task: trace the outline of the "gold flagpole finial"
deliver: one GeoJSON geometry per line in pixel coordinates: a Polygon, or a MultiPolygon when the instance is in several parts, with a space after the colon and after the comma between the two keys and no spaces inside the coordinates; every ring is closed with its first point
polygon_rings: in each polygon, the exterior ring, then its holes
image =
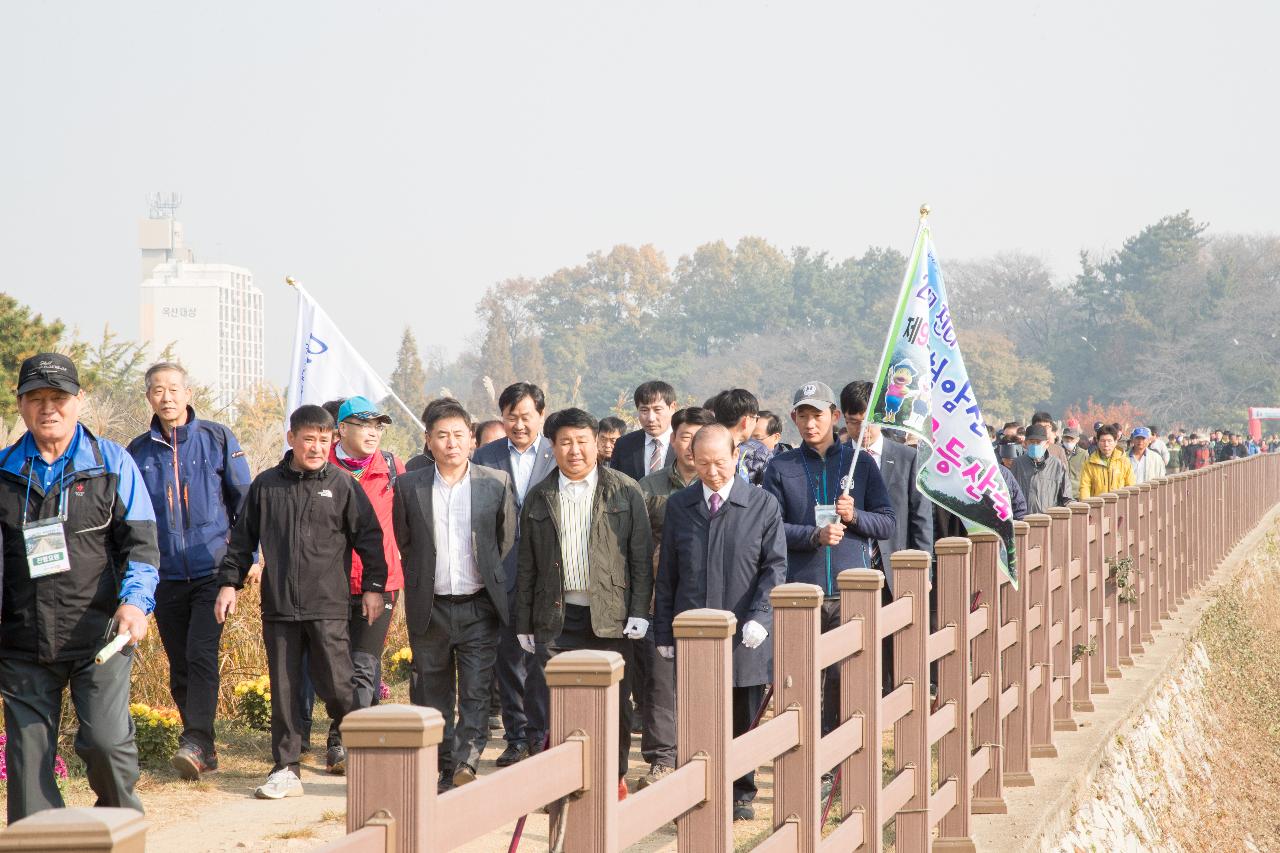
{"type": "Polygon", "coordinates": [[[291,287],[296,287],[297,283],[295,279],[291,276],[286,276],[285,279],[286,284],[291,287]]]}
{"type": "Polygon", "coordinates": [[[927,219],[931,211],[931,206],[927,203],[923,203],[919,209],[919,213],[921,221],[923,221],[927,219]]]}

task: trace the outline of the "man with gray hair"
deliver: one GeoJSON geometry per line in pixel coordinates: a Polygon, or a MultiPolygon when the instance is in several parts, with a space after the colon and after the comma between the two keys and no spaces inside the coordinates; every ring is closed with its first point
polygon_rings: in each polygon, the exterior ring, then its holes
{"type": "Polygon", "coordinates": [[[214,605],[219,589],[214,575],[226,550],[228,537],[248,493],[251,477],[245,456],[231,430],[218,423],[198,418],[191,404],[193,393],[186,370],[175,362],[159,362],[145,373],[146,397],[154,413],[149,430],[131,441],[127,449],[143,475],[156,517],[160,560],[155,612],[157,626],[169,664],[170,691],[184,723],[179,746],[170,762],[183,778],[196,781],[202,772],[217,770],[214,723],[219,687],[218,652],[222,628],[215,618],[214,605]]]}

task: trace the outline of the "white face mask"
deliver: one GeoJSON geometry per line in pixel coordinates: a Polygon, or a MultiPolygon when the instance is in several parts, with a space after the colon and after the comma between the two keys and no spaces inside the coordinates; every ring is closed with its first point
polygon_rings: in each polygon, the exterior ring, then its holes
{"type": "Polygon", "coordinates": [[[1077,441],[1073,439],[1063,440],[1062,444],[1065,450],[1069,451],[1074,450],[1077,444],[1077,441]]]}

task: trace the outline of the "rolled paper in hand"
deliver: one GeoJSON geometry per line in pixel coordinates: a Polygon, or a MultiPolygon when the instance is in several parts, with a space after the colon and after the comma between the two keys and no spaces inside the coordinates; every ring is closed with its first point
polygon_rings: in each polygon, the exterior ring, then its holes
{"type": "Polygon", "coordinates": [[[95,663],[100,665],[104,663],[114,655],[123,649],[130,639],[130,635],[127,633],[118,635],[118,636],[99,651],[95,657],[95,663]]]}

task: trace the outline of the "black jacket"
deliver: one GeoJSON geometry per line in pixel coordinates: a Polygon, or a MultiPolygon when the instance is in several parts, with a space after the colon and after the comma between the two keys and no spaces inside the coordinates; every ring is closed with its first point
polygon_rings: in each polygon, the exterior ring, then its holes
{"type": "Polygon", "coordinates": [[[263,550],[262,615],[266,621],[291,621],[350,618],[350,556],[353,549],[362,560],[362,592],[383,591],[388,573],[383,547],[383,533],[372,506],[357,480],[331,463],[314,472],[301,472],[291,467],[292,450],[277,465],[254,478],[243,509],[233,529],[226,554],[219,569],[219,585],[241,588],[257,547],[263,550]]]}
{"type": "MultiPolygon", "coordinates": [[[[435,591],[436,562],[435,523],[433,502],[436,468],[432,465],[400,476],[393,498],[393,521],[396,540],[401,553],[405,584],[405,610],[410,634],[425,633],[429,625],[435,591]]],[[[514,544],[517,521],[513,488],[507,474],[476,464],[470,464],[470,511],[473,554],[485,589],[504,624],[508,622],[507,580],[503,563],[514,544]]]]}
{"type": "MultiPolygon", "coordinates": [[[[620,437],[617,441],[609,465],[615,470],[622,472],[637,481],[648,475],[648,460],[645,455],[646,438],[647,434],[644,430],[635,430],[620,437]]],[[[669,437],[663,467],[670,465],[675,461],[675,452],[669,437]]]]}

